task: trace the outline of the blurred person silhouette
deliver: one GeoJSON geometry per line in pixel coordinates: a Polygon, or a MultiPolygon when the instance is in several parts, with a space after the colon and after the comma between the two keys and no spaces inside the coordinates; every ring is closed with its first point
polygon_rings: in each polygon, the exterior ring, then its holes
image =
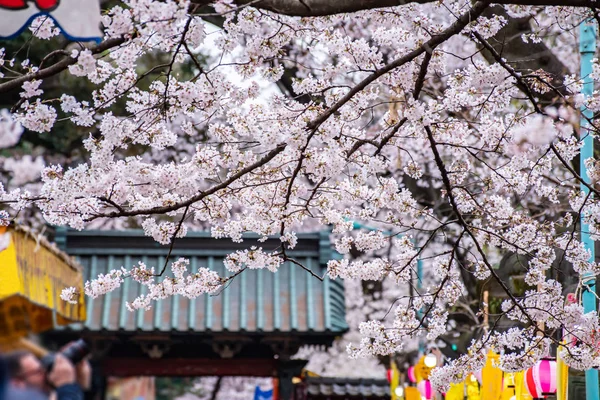
{"type": "Polygon", "coordinates": [[[8,384],[8,375],[5,361],[3,356],[0,353],[0,400],[5,400],[6,396],[6,392],[8,384]]]}
{"type": "Polygon", "coordinates": [[[47,400],[52,397],[58,400],[84,400],[83,390],[89,388],[90,376],[89,363],[85,360],[79,363],[76,368],[66,357],[59,353],[55,355],[54,362],[51,370],[47,371],[33,353],[26,351],[16,351],[6,355],[5,359],[8,376],[8,387],[5,400],[47,400]]]}

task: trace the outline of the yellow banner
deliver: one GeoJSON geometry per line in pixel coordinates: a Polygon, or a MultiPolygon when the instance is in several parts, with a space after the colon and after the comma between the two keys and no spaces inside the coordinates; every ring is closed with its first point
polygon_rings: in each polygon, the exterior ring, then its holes
{"type": "Polygon", "coordinates": [[[568,386],[568,367],[560,355],[560,347],[557,351],[557,357],[556,361],[557,371],[556,376],[557,374],[557,387],[556,400],[567,400],[568,386]]]}
{"type": "Polygon", "coordinates": [[[31,333],[35,333],[50,329],[54,326],[53,316],[56,312],[56,323],[60,325],[85,321],[85,311],[82,273],[80,267],[70,258],[52,246],[44,239],[37,239],[21,228],[7,230],[3,227],[0,231],[0,341],[7,342],[31,333]],[[70,304],[59,298],[63,288],[72,286],[79,289],[79,300],[77,305],[70,304]]]}
{"type": "Polygon", "coordinates": [[[525,387],[524,377],[525,373],[524,371],[519,371],[521,372],[516,372],[514,376],[515,380],[515,394],[516,392],[515,399],[518,400],[532,400],[532,398],[527,391],[525,387]]]}
{"type": "Polygon", "coordinates": [[[457,384],[452,384],[449,390],[446,394],[445,396],[445,400],[464,400],[465,396],[465,384],[466,383],[462,382],[457,384]]]}
{"type": "Polygon", "coordinates": [[[502,384],[503,372],[496,366],[500,356],[492,351],[489,351],[487,355],[487,360],[482,372],[481,397],[486,400],[500,400],[502,393],[502,384]]]}
{"type": "Polygon", "coordinates": [[[516,396],[515,387],[515,378],[514,373],[505,372],[504,375],[503,383],[502,400],[509,400],[513,399],[514,396],[516,396]]]}
{"type": "Polygon", "coordinates": [[[466,385],[467,397],[468,400],[481,400],[479,384],[477,380],[473,374],[472,374],[468,376],[466,382],[465,380],[466,385]]]}
{"type": "Polygon", "coordinates": [[[390,360],[391,378],[390,386],[391,392],[391,399],[394,400],[400,400],[400,396],[397,396],[396,391],[400,383],[400,373],[395,361],[392,359],[390,360]]]}

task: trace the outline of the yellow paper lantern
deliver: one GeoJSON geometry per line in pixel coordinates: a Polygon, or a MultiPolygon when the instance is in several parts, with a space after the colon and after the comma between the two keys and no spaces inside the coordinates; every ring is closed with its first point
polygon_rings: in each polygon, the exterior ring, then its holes
{"type": "Polygon", "coordinates": [[[515,395],[515,388],[514,373],[504,373],[502,396],[501,399],[504,400],[511,400],[515,395]]]}
{"type": "Polygon", "coordinates": [[[390,392],[392,400],[400,400],[403,394],[399,394],[397,389],[399,388],[400,380],[400,373],[395,362],[391,359],[390,364],[391,373],[390,380],[390,392]]]}

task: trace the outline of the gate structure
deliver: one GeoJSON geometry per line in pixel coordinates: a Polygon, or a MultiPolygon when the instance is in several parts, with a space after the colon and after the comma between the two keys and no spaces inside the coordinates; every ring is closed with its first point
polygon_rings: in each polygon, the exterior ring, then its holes
{"type": "MultiPolygon", "coordinates": [[[[45,334],[45,341],[55,347],[79,337],[87,338],[92,345],[94,363],[103,377],[152,376],[257,376],[278,378],[280,400],[292,399],[293,393],[292,378],[300,374],[305,362],[291,358],[303,344],[327,345],[346,331],[343,285],[324,276],[326,262],[334,256],[327,232],[299,235],[298,245],[288,253],[316,274],[324,277],[322,282],[297,265],[286,263],[276,274],[266,270],[246,270],[230,282],[225,289],[214,295],[205,295],[193,300],[177,296],[154,303],[150,310],[128,311],[126,307],[144,288],[132,279],[126,279],[120,289],[96,299],[87,299],[87,319],[85,323],[71,325],[45,334]]],[[[55,240],[61,249],[78,259],[84,267],[84,278],[88,279],[122,266],[129,268],[140,260],[160,271],[170,248],[160,245],[139,231],[83,231],[57,230],[55,240]]],[[[243,243],[235,243],[227,239],[213,239],[208,233],[198,232],[176,240],[170,261],[183,257],[190,259],[190,270],[206,266],[224,276],[231,274],[223,267],[223,259],[229,253],[255,245],[266,250],[276,249],[282,243],[276,238],[258,243],[258,236],[246,236],[243,243]]]]}

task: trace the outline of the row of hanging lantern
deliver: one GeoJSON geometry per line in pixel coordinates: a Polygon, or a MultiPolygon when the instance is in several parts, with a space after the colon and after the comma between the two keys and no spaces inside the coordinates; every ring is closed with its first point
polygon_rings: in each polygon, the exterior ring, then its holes
{"type": "MultiPolygon", "coordinates": [[[[491,393],[502,393],[494,398],[505,400],[541,400],[557,393],[557,362],[551,359],[543,359],[522,373],[503,373],[489,361],[484,369],[488,368],[485,379],[482,370],[471,373],[459,387],[451,388],[450,392],[442,394],[443,398],[450,400],[458,399],[483,400],[481,391],[487,384],[487,390],[491,393]],[[484,382],[485,380],[492,381],[491,376],[501,377],[499,382],[484,382]]],[[[388,380],[391,386],[392,400],[435,400],[437,395],[428,379],[430,370],[438,365],[438,357],[431,353],[422,357],[416,365],[407,368],[404,381],[409,384],[400,384],[400,372],[393,361],[392,368],[388,372],[388,380]]],[[[498,357],[494,353],[490,352],[488,358],[498,357]]]]}
{"type": "Polygon", "coordinates": [[[407,368],[404,381],[408,381],[408,385],[400,383],[399,377],[400,373],[394,362],[392,362],[392,367],[388,372],[388,380],[390,383],[392,391],[392,400],[429,400],[434,399],[435,393],[429,380],[428,380],[430,371],[438,365],[438,356],[432,353],[429,353],[419,359],[419,362],[415,365],[407,368]]]}

